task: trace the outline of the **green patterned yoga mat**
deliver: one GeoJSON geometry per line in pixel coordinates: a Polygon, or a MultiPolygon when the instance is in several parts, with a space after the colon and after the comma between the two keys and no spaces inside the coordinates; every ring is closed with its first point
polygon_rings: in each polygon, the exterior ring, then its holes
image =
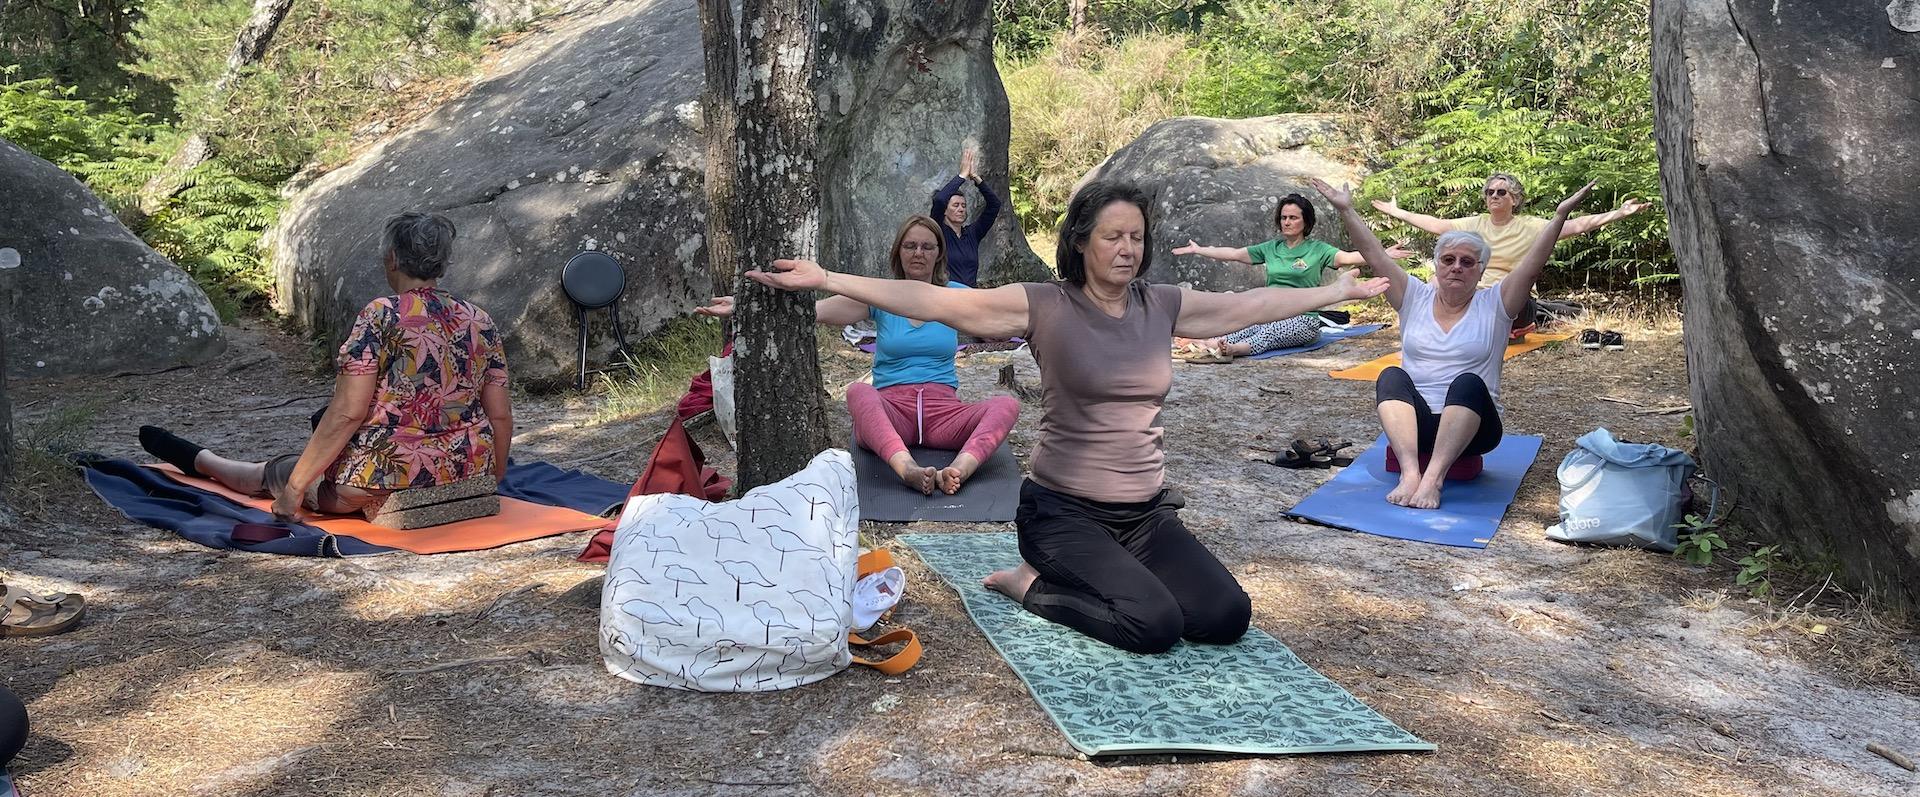
{"type": "Polygon", "coordinates": [[[989,572],[1020,564],[1014,533],[983,534],[909,534],[898,537],[960,593],[971,616],[1076,749],[1088,755],[1178,752],[1269,754],[1374,751],[1432,751],[1436,747],[1399,728],[1297,658],[1287,647],[1257,628],[1230,647],[1182,643],[1169,653],[1154,655],[1129,654],[1027,612],[1017,604],[979,585],[989,572]]]}

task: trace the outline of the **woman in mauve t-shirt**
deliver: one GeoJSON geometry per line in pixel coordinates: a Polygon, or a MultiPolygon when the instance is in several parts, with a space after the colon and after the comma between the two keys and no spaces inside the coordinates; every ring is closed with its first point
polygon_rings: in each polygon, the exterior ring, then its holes
{"type": "Polygon", "coordinates": [[[1386,290],[1385,280],[1358,282],[1347,272],[1332,286],[1306,289],[1262,288],[1239,293],[1210,293],[1144,281],[1150,247],[1146,195],[1131,185],[1096,180],[1078,190],[1061,225],[1056,261],[1062,280],[969,290],[832,273],[809,261],[778,260],[769,272],[749,271],[748,278],[786,290],[827,290],[905,317],[946,323],[967,334],[988,338],[1025,337],[1040,367],[1043,392],[1039,436],[1016,516],[1023,565],[988,576],[984,584],[1019,602],[1031,612],[1121,648],[1140,653],[1164,652],[1180,640],[1222,644],[1234,642],[1247,630],[1250,601],[1226,568],[1185,529],[1177,514],[1184,499],[1163,487],[1163,439],[1157,416],[1173,379],[1169,350],[1174,336],[1209,338],[1339,301],[1370,297],[1386,290]]]}

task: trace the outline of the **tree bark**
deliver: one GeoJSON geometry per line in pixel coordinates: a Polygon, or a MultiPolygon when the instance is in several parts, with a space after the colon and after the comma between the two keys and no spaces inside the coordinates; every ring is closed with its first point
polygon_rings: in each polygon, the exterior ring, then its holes
{"type": "MultiPolygon", "coordinates": [[[[733,169],[732,182],[721,184],[723,204],[709,204],[709,225],[716,219],[732,225],[735,251],[709,255],[716,273],[725,265],[730,275],[767,266],[775,259],[815,257],[820,229],[816,156],[818,117],[814,88],[814,60],[819,17],[818,0],[744,0],[738,25],[721,30],[722,16],[701,0],[708,65],[737,66],[734,91],[716,91],[712,73],[707,87],[716,107],[730,101],[735,107],[734,145],[718,154],[733,169]],[[732,40],[737,61],[713,46],[721,35],[732,40]]],[[[780,480],[800,469],[828,444],[811,295],[773,290],[741,278],[736,300],[734,351],[739,461],[738,488],[742,491],[780,480]]]]}
{"type": "MultiPolygon", "coordinates": [[[[250,17],[237,36],[223,72],[212,88],[211,95],[216,106],[222,103],[243,69],[259,62],[270,45],[274,34],[293,6],[293,0],[255,0],[250,17]]],[[[142,187],[139,209],[145,215],[153,215],[185,187],[183,177],[187,172],[211,159],[215,149],[204,130],[194,130],[161,170],[142,187]]]]}
{"type": "MultiPolygon", "coordinates": [[[[733,295],[738,265],[735,231],[739,207],[735,200],[736,165],[735,161],[739,51],[735,38],[737,30],[731,0],[697,0],[701,16],[706,86],[702,97],[704,153],[704,188],[708,206],[706,252],[713,296],[733,295]]],[[[731,340],[734,326],[731,318],[722,320],[723,340],[731,340]]]]}
{"type": "Polygon", "coordinates": [[[1069,10],[1068,26],[1070,34],[1077,35],[1084,31],[1089,3],[1088,0],[1068,0],[1069,10]]]}
{"type": "MultiPolygon", "coordinates": [[[[0,325],[0,485],[4,485],[10,480],[13,461],[13,440],[11,424],[11,409],[7,394],[7,361],[4,325],[0,325]]],[[[0,312],[0,318],[11,314],[11,292],[4,284],[5,280],[0,278],[0,312]]],[[[0,503],[4,503],[4,497],[0,495],[0,503]]]]}

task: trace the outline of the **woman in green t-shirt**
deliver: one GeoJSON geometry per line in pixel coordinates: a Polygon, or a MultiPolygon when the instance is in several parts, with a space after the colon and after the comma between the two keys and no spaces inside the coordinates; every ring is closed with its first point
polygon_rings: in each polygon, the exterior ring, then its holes
{"type": "MultiPolygon", "coordinates": [[[[1265,266],[1267,287],[1314,288],[1321,286],[1323,270],[1331,266],[1362,265],[1366,262],[1359,252],[1343,251],[1323,241],[1306,238],[1313,228],[1315,217],[1312,202],[1296,192],[1280,199],[1273,219],[1282,237],[1244,248],[1201,246],[1190,240],[1187,245],[1171,250],[1174,255],[1196,254],[1218,260],[1265,266]]],[[[1199,341],[1176,339],[1177,348],[1195,344],[1206,350],[1216,350],[1228,356],[1248,356],[1274,349],[1306,345],[1317,339],[1322,325],[1316,311],[1299,316],[1250,327],[1220,338],[1199,341]]],[[[1385,251],[1397,260],[1413,256],[1397,244],[1385,251]]]]}

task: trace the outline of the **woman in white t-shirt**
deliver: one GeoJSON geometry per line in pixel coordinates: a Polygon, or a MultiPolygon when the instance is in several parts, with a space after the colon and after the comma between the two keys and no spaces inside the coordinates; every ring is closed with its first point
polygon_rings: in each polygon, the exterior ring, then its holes
{"type": "Polygon", "coordinates": [[[1441,235],[1436,245],[1431,283],[1412,278],[1389,256],[1361,216],[1352,208],[1350,192],[1314,179],[1314,186],[1338,209],[1350,240],[1376,273],[1390,280],[1386,296],[1402,322],[1402,366],[1384,369],[1376,384],[1377,409],[1401,473],[1399,486],[1387,495],[1388,502],[1413,508],[1438,508],[1445,473],[1460,457],[1483,455],[1499,444],[1502,434],[1498,403],[1500,374],[1511,321],[1524,310],[1570,212],[1594,189],[1591,182],[1560,203],[1539,236],[1506,277],[1485,288],[1476,287],[1491,257],[1488,242],[1476,233],[1454,230],[1441,235]]]}

